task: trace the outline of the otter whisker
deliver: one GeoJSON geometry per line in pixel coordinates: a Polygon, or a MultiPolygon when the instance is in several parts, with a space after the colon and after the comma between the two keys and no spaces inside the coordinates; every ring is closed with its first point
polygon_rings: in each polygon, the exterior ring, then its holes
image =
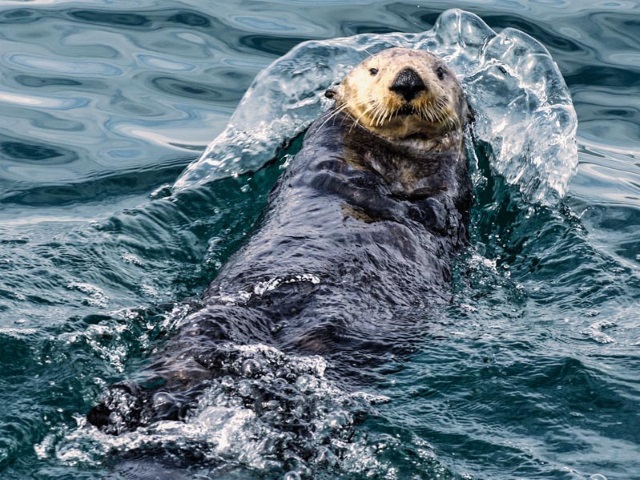
{"type": "Polygon", "coordinates": [[[380,108],[376,109],[371,117],[371,124],[375,126],[378,126],[378,118],[380,114],[380,108]]]}
{"type": "Polygon", "coordinates": [[[343,112],[348,108],[348,104],[343,104],[343,105],[337,108],[332,112],[331,113],[320,126],[319,128],[323,128],[328,122],[334,120],[339,114],[343,112]]]}
{"type": "Polygon", "coordinates": [[[365,109],[364,109],[362,113],[356,118],[355,119],[354,123],[351,126],[349,130],[349,133],[351,133],[353,129],[354,128],[359,125],[360,125],[360,122],[361,118],[369,112],[370,112],[370,107],[369,107],[365,109]]]}
{"type": "Polygon", "coordinates": [[[372,123],[373,123],[373,119],[375,116],[379,108],[379,104],[374,99],[364,110],[360,116],[359,118],[361,118],[366,115],[368,117],[372,119],[372,123]]]}
{"type": "Polygon", "coordinates": [[[370,114],[371,119],[371,123],[375,126],[381,126],[382,124],[383,119],[386,110],[385,107],[378,102],[375,103],[375,107],[373,110],[371,116],[370,114]]]}
{"type": "Polygon", "coordinates": [[[386,109],[384,112],[383,119],[382,117],[381,125],[385,123],[388,123],[392,118],[394,113],[392,110],[386,109]]]}
{"type": "Polygon", "coordinates": [[[383,114],[382,114],[379,122],[380,126],[382,126],[389,121],[391,112],[387,111],[384,111],[383,114]]]}
{"type": "Polygon", "coordinates": [[[376,126],[381,126],[384,122],[384,120],[386,116],[386,109],[380,107],[377,112],[376,115],[375,119],[376,123],[376,126]]]}

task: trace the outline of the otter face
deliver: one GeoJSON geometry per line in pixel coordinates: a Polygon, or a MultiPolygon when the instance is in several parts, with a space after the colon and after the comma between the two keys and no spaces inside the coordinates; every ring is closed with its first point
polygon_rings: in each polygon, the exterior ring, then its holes
{"type": "Polygon", "coordinates": [[[437,57],[427,52],[402,48],[391,48],[368,58],[354,68],[334,91],[329,92],[336,101],[337,109],[348,112],[358,124],[379,135],[393,140],[437,138],[453,130],[460,130],[470,114],[462,89],[454,73],[437,57]]]}

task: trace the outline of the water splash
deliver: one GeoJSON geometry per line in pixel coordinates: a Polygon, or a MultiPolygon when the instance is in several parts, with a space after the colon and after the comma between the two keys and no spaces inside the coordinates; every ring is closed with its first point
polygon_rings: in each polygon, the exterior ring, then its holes
{"type": "Polygon", "coordinates": [[[209,146],[202,156],[188,167],[174,185],[176,191],[257,169],[274,157],[278,148],[304,130],[328,105],[322,94],[331,85],[339,81],[355,65],[371,54],[395,46],[428,50],[445,59],[458,76],[476,113],[475,132],[478,140],[489,145],[493,153],[492,167],[511,184],[517,184],[529,201],[551,204],[564,195],[567,185],[577,166],[577,149],[575,141],[577,119],[567,87],[555,63],[544,46],[530,36],[510,27],[497,34],[476,15],[459,10],[450,10],[441,14],[433,28],[420,34],[395,33],[382,35],[366,34],[337,39],[302,43],[260,73],[244,96],[226,128],[209,146]]]}
{"type": "Polygon", "coordinates": [[[143,428],[115,436],[103,433],[79,419],[79,428],[65,433],[61,443],[50,437],[36,447],[42,459],[54,454],[61,462],[99,464],[110,454],[142,455],[148,458],[162,449],[164,458],[197,459],[201,467],[213,469],[221,467],[259,471],[282,472],[285,478],[316,478],[320,473],[382,475],[389,467],[376,458],[376,448],[354,429],[373,404],[385,402],[389,399],[360,392],[347,393],[325,376],[326,360],[318,356],[292,356],[268,346],[227,344],[219,347],[225,349],[225,361],[219,365],[220,377],[212,381],[199,399],[198,404],[184,421],[160,421],[143,428]]]}

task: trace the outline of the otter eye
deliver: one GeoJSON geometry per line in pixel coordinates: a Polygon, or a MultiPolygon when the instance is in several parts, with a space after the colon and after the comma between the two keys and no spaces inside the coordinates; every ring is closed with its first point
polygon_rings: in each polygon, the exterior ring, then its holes
{"type": "Polygon", "coordinates": [[[442,66],[440,66],[436,69],[436,73],[439,79],[439,80],[443,80],[444,77],[446,72],[442,66]]]}
{"type": "Polygon", "coordinates": [[[375,76],[378,72],[379,70],[376,68],[373,68],[369,69],[370,74],[373,76],[375,76]]]}

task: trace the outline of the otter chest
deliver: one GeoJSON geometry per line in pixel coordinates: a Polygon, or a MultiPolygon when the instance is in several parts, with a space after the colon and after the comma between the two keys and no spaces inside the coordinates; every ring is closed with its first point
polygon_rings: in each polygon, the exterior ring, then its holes
{"type": "Polygon", "coordinates": [[[442,168],[443,155],[437,154],[422,158],[369,150],[361,157],[365,167],[372,170],[382,177],[392,195],[410,199],[432,196],[448,190],[451,184],[447,170],[442,168]]]}

